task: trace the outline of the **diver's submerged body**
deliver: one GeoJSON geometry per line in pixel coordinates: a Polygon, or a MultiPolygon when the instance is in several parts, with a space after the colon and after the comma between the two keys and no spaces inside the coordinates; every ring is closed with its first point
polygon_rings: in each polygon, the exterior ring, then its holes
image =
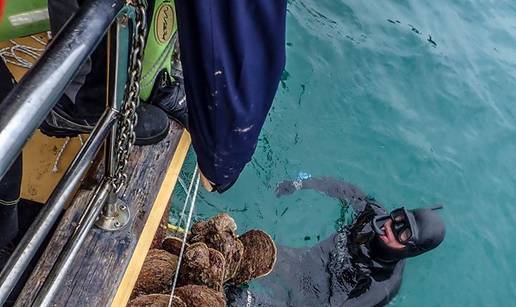
{"type": "MultiPolygon", "coordinates": [[[[406,213],[418,221],[420,226],[418,242],[407,242],[407,247],[391,248],[392,231],[383,238],[375,233],[373,221],[377,222],[388,215],[386,210],[353,185],[331,178],[312,178],[302,181],[284,181],[277,188],[278,196],[290,194],[299,189],[314,189],[351,205],[357,215],[353,224],[345,226],[342,230],[310,248],[297,248],[279,247],[277,261],[273,273],[257,282],[263,291],[256,295],[247,290],[232,288],[227,291],[229,306],[379,306],[387,304],[397,293],[400,287],[406,257],[418,255],[438,245],[444,236],[444,224],[440,227],[437,214],[428,208],[414,210],[406,213]],[[436,224],[436,228],[429,229],[427,222],[436,224]]],[[[380,228],[387,228],[387,224],[380,228]]],[[[401,232],[406,228],[400,228],[401,232]]]]}

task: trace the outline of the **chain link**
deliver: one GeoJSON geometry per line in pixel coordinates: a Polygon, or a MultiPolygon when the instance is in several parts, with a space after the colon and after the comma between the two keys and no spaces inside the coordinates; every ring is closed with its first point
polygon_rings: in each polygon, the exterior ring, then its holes
{"type": "Polygon", "coordinates": [[[115,144],[116,148],[116,166],[114,174],[111,179],[111,183],[115,191],[118,193],[127,181],[127,175],[125,172],[131,150],[134,144],[136,137],[134,130],[138,120],[136,110],[140,102],[139,93],[140,95],[140,80],[142,72],[142,62],[145,45],[145,40],[147,31],[146,16],[147,5],[145,0],[134,0],[130,3],[135,6],[136,18],[135,33],[133,36],[131,58],[128,70],[129,77],[124,96],[124,103],[120,111],[121,117],[117,129],[117,136],[115,144]]]}

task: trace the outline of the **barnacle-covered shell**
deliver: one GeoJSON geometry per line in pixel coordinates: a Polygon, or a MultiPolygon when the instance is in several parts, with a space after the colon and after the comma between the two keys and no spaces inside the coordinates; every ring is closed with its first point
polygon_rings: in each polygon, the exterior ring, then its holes
{"type": "Polygon", "coordinates": [[[231,282],[235,284],[239,284],[247,282],[255,278],[261,277],[269,274],[272,270],[276,261],[276,247],[271,237],[266,233],[260,230],[250,230],[238,238],[243,243],[244,249],[244,255],[241,264],[237,273],[231,282]]]}
{"type": "Polygon", "coordinates": [[[200,285],[204,285],[217,291],[222,291],[225,266],[225,260],[222,254],[218,251],[208,247],[205,243],[199,242],[191,245],[184,254],[179,276],[179,285],[186,285],[191,284],[200,285]]]}
{"type": "Polygon", "coordinates": [[[137,280],[131,297],[135,297],[148,294],[164,293],[170,290],[177,265],[178,257],[163,250],[153,249],[148,251],[148,253],[137,280]]]}
{"type": "Polygon", "coordinates": [[[156,260],[160,260],[168,262],[173,262],[177,263],[177,256],[170,253],[164,250],[160,249],[150,249],[147,254],[145,261],[156,260]]]}
{"type": "Polygon", "coordinates": [[[181,298],[182,301],[185,302],[188,307],[225,307],[226,303],[222,292],[219,292],[205,286],[193,285],[188,285],[175,289],[175,295],[181,298]]]}
{"type": "Polygon", "coordinates": [[[205,243],[208,247],[212,248],[221,252],[226,260],[226,270],[224,278],[225,281],[233,277],[239,267],[243,253],[243,246],[236,236],[236,224],[233,218],[224,213],[207,220],[199,222],[192,226],[190,241],[192,243],[201,242],[205,243]]]}
{"type": "MultiPolygon", "coordinates": [[[[168,307],[170,295],[164,294],[150,294],[148,295],[144,295],[130,301],[127,307],[168,307]]],[[[172,307],[188,307],[179,297],[175,296],[172,303],[172,307]]]]}
{"type": "Polygon", "coordinates": [[[230,232],[235,233],[237,229],[237,226],[233,218],[226,213],[221,213],[209,219],[204,221],[200,221],[196,223],[192,226],[191,231],[192,236],[199,235],[205,235],[212,232],[222,232],[226,231],[230,232]]]}
{"type": "MultiPolygon", "coordinates": [[[[166,251],[170,253],[178,256],[180,254],[182,243],[182,239],[179,238],[174,236],[171,236],[167,237],[163,240],[161,248],[166,251]]],[[[190,244],[186,243],[185,249],[189,246],[189,245],[190,244]]]]}

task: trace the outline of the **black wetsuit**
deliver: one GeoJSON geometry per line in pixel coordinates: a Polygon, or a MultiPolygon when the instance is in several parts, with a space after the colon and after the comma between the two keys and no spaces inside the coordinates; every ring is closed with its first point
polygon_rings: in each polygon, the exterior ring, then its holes
{"type": "Polygon", "coordinates": [[[376,214],[385,214],[386,210],[352,185],[332,178],[313,178],[299,182],[284,182],[277,188],[278,196],[292,193],[298,189],[313,189],[338,199],[354,208],[356,216],[353,224],[345,226],[338,233],[310,248],[298,248],[278,247],[278,258],[273,272],[266,277],[256,281],[262,290],[254,294],[243,288],[229,287],[226,292],[228,299],[228,306],[365,306],[379,306],[387,304],[397,293],[400,287],[405,261],[387,262],[376,260],[370,254],[369,244],[373,236],[370,221],[376,214]]]}

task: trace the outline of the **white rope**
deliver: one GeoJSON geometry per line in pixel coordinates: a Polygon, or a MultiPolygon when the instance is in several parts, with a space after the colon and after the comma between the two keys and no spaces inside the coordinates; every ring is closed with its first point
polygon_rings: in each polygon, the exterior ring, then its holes
{"type": "Polygon", "coordinates": [[[36,35],[31,35],[31,38],[38,42],[40,44],[44,46],[48,45],[47,44],[44,40],[36,35]]]}
{"type": "Polygon", "coordinates": [[[187,193],[187,188],[185,183],[183,179],[179,176],[178,177],[178,181],[184,192],[187,193]]]}
{"type": "Polygon", "coordinates": [[[181,211],[179,220],[177,224],[178,227],[181,227],[187,205],[191,195],[191,191],[198,171],[198,167],[196,164],[196,166],[193,173],[187,193],[185,201],[183,205],[182,211],[181,211]]]}
{"type": "Polygon", "coordinates": [[[45,50],[46,42],[40,38],[34,35],[30,37],[42,46],[42,48],[38,48],[20,44],[13,40],[8,41],[13,45],[0,49],[0,56],[4,61],[5,63],[9,63],[13,65],[28,69],[32,67],[33,63],[24,57],[32,58],[34,62],[38,59],[42,52],[45,50]],[[24,55],[25,57],[21,56],[24,55]]]}
{"type": "MultiPolygon", "coordinates": [[[[57,173],[59,170],[59,168],[58,167],[61,160],[63,154],[68,145],[71,140],[71,138],[70,137],[66,137],[64,144],[61,147],[59,151],[56,156],[53,166],[52,171],[53,173],[57,173]]],[[[78,134],[78,138],[82,148],[83,145],[84,147],[84,142],[82,138],[81,134],[78,134]]]]}
{"type": "Polygon", "coordinates": [[[172,306],[174,294],[177,283],[180,268],[185,249],[187,237],[190,226],[191,221],[193,212],[195,208],[195,204],[200,180],[200,176],[197,173],[197,165],[194,174],[197,174],[196,177],[194,177],[196,182],[195,187],[192,198],[189,212],[188,217],[186,223],[184,234],[178,261],[174,276],[168,307],[172,306]]]}
{"type": "Polygon", "coordinates": [[[53,165],[52,172],[56,173],[59,169],[58,170],[58,165],[65,150],[70,141],[70,137],[66,137],[64,144],[61,147],[57,154],[53,165]]]}

